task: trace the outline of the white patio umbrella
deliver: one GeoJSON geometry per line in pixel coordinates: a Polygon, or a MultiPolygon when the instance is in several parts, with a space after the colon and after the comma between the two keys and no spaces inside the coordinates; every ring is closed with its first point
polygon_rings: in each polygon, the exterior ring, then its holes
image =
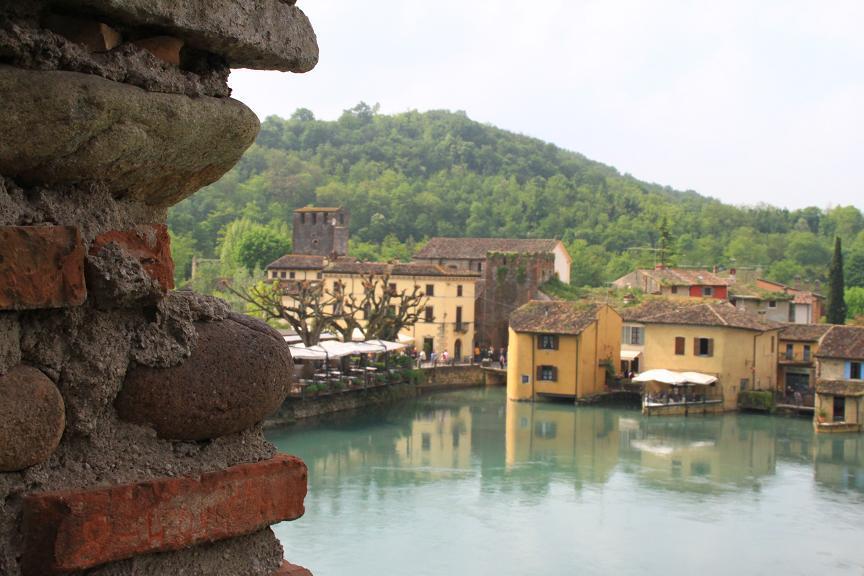
{"type": "Polygon", "coordinates": [[[717,382],[717,377],[706,374],[695,372],[679,372],[663,369],[653,369],[641,373],[633,378],[632,382],[649,382],[654,381],[675,386],[681,386],[693,384],[700,385],[709,385],[717,382]]]}

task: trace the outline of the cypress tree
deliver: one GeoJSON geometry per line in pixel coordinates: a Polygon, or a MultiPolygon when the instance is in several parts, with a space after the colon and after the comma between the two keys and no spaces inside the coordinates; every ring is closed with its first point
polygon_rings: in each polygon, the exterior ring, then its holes
{"type": "Polygon", "coordinates": [[[844,297],[844,282],[843,263],[841,247],[841,241],[838,235],[835,239],[834,253],[829,271],[829,288],[827,314],[827,322],[834,324],[845,324],[847,310],[844,297]]]}

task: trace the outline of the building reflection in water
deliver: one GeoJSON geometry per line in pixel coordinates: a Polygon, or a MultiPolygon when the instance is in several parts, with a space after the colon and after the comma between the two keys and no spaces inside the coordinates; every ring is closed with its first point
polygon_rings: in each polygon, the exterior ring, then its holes
{"type": "Polygon", "coordinates": [[[644,488],[695,494],[724,494],[747,489],[758,490],[762,483],[776,476],[778,464],[811,468],[817,485],[825,489],[864,491],[864,446],[860,435],[816,436],[806,420],[741,414],[672,418],[644,417],[636,410],[582,407],[566,404],[509,402],[496,395],[480,392],[456,397],[441,396],[302,429],[267,434],[281,450],[302,456],[309,467],[310,490],[314,495],[357,488],[370,493],[395,485],[399,486],[477,477],[483,491],[515,490],[528,495],[543,496],[554,482],[572,486],[577,491],[589,486],[602,487],[618,473],[633,478],[644,488]]]}

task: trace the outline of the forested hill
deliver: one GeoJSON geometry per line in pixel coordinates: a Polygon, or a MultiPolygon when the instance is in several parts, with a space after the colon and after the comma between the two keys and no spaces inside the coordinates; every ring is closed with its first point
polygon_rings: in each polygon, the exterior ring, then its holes
{"type": "MultiPolygon", "coordinates": [[[[862,282],[864,278],[864,219],[858,209],[844,206],[826,211],[815,207],[792,211],[768,206],[737,208],[699,195],[643,182],[583,156],[531,138],[472,121],[462,112],[435,111],[384,115],[362,103],[333,121],[316,120],[310,110],[298,109],[290,119],[266,118],[256,143],[230,173],[172,209],[169,217],[179,274],[186,274],[191,256],[223,259],[223,274],[240,265],[252,269],[288,246],[292,210],[305,205],[346,206],[351,212],[351,251],[360,257],[408,257],[418,242],[435,235],[461,236],[554,237],[564,240],[574,257],[573,283],[599,285],[632,269],[637,263],[650,264],[655,254],[647,249],[667,243],[674,263],[692,265],[763,265],[770,276],[782,281],[825,278],[834,234],[842,236],[847,258],[860,252],[862,282]]],[[[814,191],[814,199],[824,199],[823,191],[814,191]]]]}

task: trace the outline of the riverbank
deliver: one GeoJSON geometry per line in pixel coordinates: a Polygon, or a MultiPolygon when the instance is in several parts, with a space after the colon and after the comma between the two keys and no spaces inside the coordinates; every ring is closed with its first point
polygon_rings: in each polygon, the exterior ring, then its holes
{"type": "Polygon", "coordinates": [[[335,413],[389,404],[427,394],[495,385],[500,385],[496,379],[488,378],[482,367],[475,365],[455,365],[421,368],[421,377],[416,384],[405,382],[371,388],[343,389],[337,392],[312,396],[291,396],[287,398],[278,411],[265,421],[264,428],[271,429],[289,426],[299,421],[335,413]]]}

